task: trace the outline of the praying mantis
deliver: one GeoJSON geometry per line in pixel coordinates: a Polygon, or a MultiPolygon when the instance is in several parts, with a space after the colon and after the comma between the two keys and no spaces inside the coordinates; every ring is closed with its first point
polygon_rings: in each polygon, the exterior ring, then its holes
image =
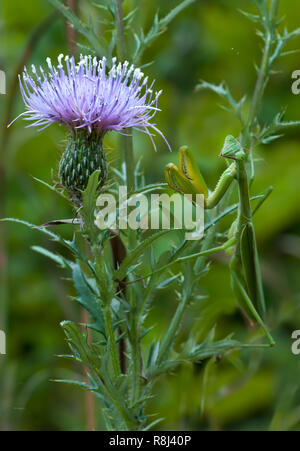
{"type": "MultiPolygon", "coordinates": [[[[237,139],[230,135],[225,140],[220,156],[231,162],[222,174],[214,190],[210,192],[191,152],[187,146],[181,147],[178,152],[178,167],[172,163],[167,165],[165,171],[166,181],[172,189],[183,194],[203,194],[205,210],[209,210],[217,206],[234,180],[238,182],[239,192],[239,198],[238,215],[229,230],[226,241],[221,246],[192,255],[195,257],[225,250],[232,253],[230,264],[231,283],[233,291],[240,307],[245,316],[252,315],[263,330],[267,338],[269,346],[274,346],[275,342],[263,320],[266,309],[258,256],[255,233],[252,221],[253,213],[251,209],[249,195],[248,178],[245,163],[248,154],[237,139]]],[[[263,201],[270,194],[271,188],[264,194],[263,201]]],[[[258,207],[263,203],[261,201],[258,207]]]]}

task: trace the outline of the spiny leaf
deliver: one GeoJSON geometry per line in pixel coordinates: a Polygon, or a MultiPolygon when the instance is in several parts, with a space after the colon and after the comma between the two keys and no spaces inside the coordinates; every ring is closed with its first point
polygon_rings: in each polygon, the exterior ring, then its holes
{"type": "Polygon", "coordinates": [[[133,196],[133,195],[143,193],[141,194],[146,194],[152,191],[163,190],[167,188],[169,184],[165,183],[157,183],[155,184],[147,185],[134,191],[128,193],[128,197],[133,196]]]}
{"type": "Polygon", "coordinates": [[[145,49],[151,45],[167,28],[171,21],[184,9],[188,6],[195,2],[197,0],[185,0],[180,3],[174,8],[165,16],[159,20],[158,14],[154,15],[153,23],[148,33],[146,35],[143,29],[140,30],[140,34],[135,33],[134,35],[136,42],[136,48],[134,56],[132,61],[136,61],[139,57],[140,58],[145,49]]]}
{"type": "Polygon", "coordinates": [[[98,388],[97,386],[95,387],[93,387],[83,382],[78,381],[74,380],[64,379],[53,379],[50,381],[60,383],[65,383],[71,385],[77,386],[82,388],[85,389],[90,390],[94,390],[98,388]]]}
{"type": "Polygon", "coordinates": [[[175,280],[178,279],[179,275],[177,274],[173,276],[166,279],[156,287],[156,289],[160,289],[164,288],[175,280]]]}
{"type": "Polygon", "coordinates": [[[225,82],[222,82],[218,85],[208,82],[204,80],[201,80],[197,86],[196,84],[196,90],[208,89],[214,92],[220,96],[224,98],[228,97],[227,96],[227,88],[225,82]]]}
{"type": "Polygon", "coordinates": [[[0,222],[13,222],[21,224],[34,230],[37,230],[44,234],[54,241],[59,243],[66,247],[68,249],[77,256],[80,260],[85,261],[86,261],[85,257],[82,255],[77,246],[76,241],[75,234],[72,241],[68,240],[66,240],[62,237],[61,236],[56,234],[44,227],[35,225],[26,221],[15,218],[3,218],[5,219],[0,219],[0,222]]]}
{"type": "Polygon", "coordinates": [[[40,227],[34,224],[30,223],[26,221],[15,218],[2,218],[4,219],[0,219],[0,222],[13,222],[21,224],[32,229],[38,230],[46,235],[55,241],[60,241],[61,239],[61,237],[48,230],[44,228],[40,228],[40,227]]]}
{"type": "Polygon", "coordinates": [[[187,7],[196,1],[194,0],[184,0],[174,8],[163,18],[159,21],[161,27],[167,27],[174,18],[182,11],[187,7]]]}
{"type": "Polygon", "coordinates": [[[271,123],[263,127],[263,128],[258,137],[259,142],[266,144],[272,141],[281,137],[283,135],[277,133],[278,131],[288,129],[293,127],[300,126],[300,121],[296,120],[297,121],[290,120],[292,121],[284,121],[285,111],[283,110],[275,115],[271,123]]]}
{"type": "Polygon", "coordinates": [[[165,418],[159,418],[155,420],[148,425],[144,428],[143,429],[144,431],[148,431],[149,430],[159,423],[165,420],[163,419],[165,418]]]}
{"type": "Polygon", "coordinates": [[[160,341],[154,342],[156,341],[153,341],[150,347],[148,356],[146,368],[150,368],[155,365],[159,352],[160,348],[160,341]]]}
{"type": "Polygon", "coordinates": [[[57,263],[63,268],[67,268],[72,266],[73,262],[72,262],[68,260],[64,257],[56,253],[54,253],[40,246],[32,246],[31,249],[51,259],[57,263]]]}
{"type": "Polygon", "coordinates": [[[210,90],[218,95],[222,98],[227,101],[231,108],[231,109],[226,108],[226,107],[221,105],[221,108],[233,114],[239,118],[242,123],[244,123],[244,117],[243,119],[242,109],[244,104],[246,100],[246,96],[244,96],[238,101],[235,100],[232,95],[228,86],[224,81],[217,85],[208,82],[203,80],[201,80],[199,84],[195,86],[196,91],[204,89],[210,90]]]}
{"type": "Polygon", "coordinates": [[[79,298],[75,298],[91,315],[95,322],[92,326],[101,333],[105,336],[105,324],[102,310],[100,306],[99,300],[93,295],[87,283],[84,275],[78,262],[73,268],[73,279],[75,287],[79,295],[79,298]]]}
{"type": "Polygon", "coordinates": [[[181,364],[188,362],[200,362],[215,356],[220,356],[238,349],[242,349],[245,345],[238,341],[231,339],[231,337],[228,337],[225,339],[214,342],[207,340],[198,345],[192,345],[192,342],[189,342],[182,352],[176,356],[176,358],[164,361],[161,365],[150,368],[146,375],[150,378],[158,376],[159,374],[173,371],[181,364]]]}
{"type": "Polygon", "coordinates": [[[55,186],[48,184],[48,183],[33,176],[33,179],[38,182],[45,186],[52,191],[53,191],[65,199],[69,201],[71,200],[66,196],[62,192],[55,188],[55,186]]]}
{"type": "Polygon", "coordinates": [[[57,354],[56,357],[65,359],[70,360],[72,360],[76,362],[82,363],[82,360],[78,357],[72,354],[57,354]]]}
{"type": "Polygon", "coordinates": [[[121,264],[119,268],[115,273],[115,279],[120,281],[124,279],[129,269],[138,258],[143,254],[144,250],[152,244],[152,242],[168,233],[172,229],[166,229],[155,233],[146,239],[133,250],[129,253],[127,255],[121,264]]]}
{"type": "Polygon", "coordinates": [[[71,321],[62,321],[61,326],[63,329],[67,338],[70,349],[81,358],[83,364],[87,366],[96,376],[101,364],[100,358],[94,353],[90,347],[87,342],[87,335],[81,332],[77,325],[71,321]]]}
{"type": "Polygon", "coordinates": [[[92,28],[88,26],[80,20],[72,10],[66,6],[59,0],[48,0],[52,5],[61,12],[77,31],[85,37],[95,49],[98,54],[102,56],[106,54],[105,49],[106,45],[100,46],[100,39],[94,32],[92,28]]]}
{"type": "Polygon", "coordinates": [[[249,12],[244,11],[240,9],[238,9],[241,14],[242,14],[250,20],[256,23],[261,23],[261,19],[259,15],[249,13],[249,12]]]}
{"type": "Polygon", "coordinates": [[[276,134],[278,135],[271,135],[266,138],[262,139],[261,142],[263,144],[269,144],[269,143],[274,141],[282,137],[284,135],[280,134],[276,134]]]}

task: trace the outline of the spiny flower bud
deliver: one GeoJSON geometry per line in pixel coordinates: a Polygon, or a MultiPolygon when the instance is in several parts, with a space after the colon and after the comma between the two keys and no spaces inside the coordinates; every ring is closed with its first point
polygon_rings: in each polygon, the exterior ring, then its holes
{"type": "Polygon", "coordinates": [[[72,200],[76,205],[80,205],[81,201],[81,193],[87,186],[90,175],[96,170],[100,170],[99,179],[99,189],[103,186],[107,178],[107,165],[106,158],[102,143],[102,135],[95,131],[89,134],[87,134],[85,130],[78,130],[71,135],[66,149],[62,155],[59,166],[59,175],[60,181],[63,186],[69,193],[72,200]]]}

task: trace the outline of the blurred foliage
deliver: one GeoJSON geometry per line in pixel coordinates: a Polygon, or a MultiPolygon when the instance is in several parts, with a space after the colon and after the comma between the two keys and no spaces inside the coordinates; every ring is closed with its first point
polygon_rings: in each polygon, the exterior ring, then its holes
{"type": "MultiPolygon", "coordinates": [[[[300,246],[299,242],[300,222],[300,128],[294,128],[278,141],[255,151],[259,162],[254,191],[259,192],[271,184],[276,188],[255,218],[271,328],[277,344],[273,350],[238,352],[223,360],[211,360],[202,364],[182,366],[176,376],[166,376],[156,386],[152,407],[166,419],[159,427],[163,429],[300,429],[300,357],[291,353],[291,332],[300,328],[300,246]]],[[[0,356],[0,429],[59,430],[83,429],[85,422],[83,393],[76,388],[53,383],[50,379],[70,377],[80,369],[56,357],[67,350],[58,323],[65,318],[79,320],[80,312],[69,298],[70,286],[51,262],[30,250],[28,246],[45,244],[44,238],[34,231],[9,223],[1,226],[0,243],[0,328],[5,330],[7,337],[7,356],[0,356]]],[[[142,64],[154,61],[146,70],[156,81],[156,88],[163,89],[157,121],[174,150],[184,143],[191,148],[203,173],[213,187],[226,163],[218,158],[225,136],[238,131],[238,123],[218,106],[218,100],[212,93],[204,91],[195,94],[194,87],[200,78],[218,83],[225,79],[238,99],[253,87],[256,75],[253,63],[259,61],[259,38],[254,35],[253,24],[238,12],[238,8],[252,10],[248,0],[199,0],[178,16],[168,29],[143,56],[142,64]]],[[[14,216],[39,224],[55,219],[71,217],[72,213],[67,204],[34,180],[32,176],[51,182],[51,168],[56,173],[59,159],[65,140],[64,130],[55,125],[40,134],[18,121],[7,131],[6,124],[22,111],[21,97],[15,83],[23,64],[43,64],[46,56],[56,57],[60,53],[67,53],[66,24],[46,0],[3,0],[0,4],[0,30],[1,34],[0,67],[7,75],[7,94],[0,98],[1,129],[0,166],[0,217],[14,216]]],[[[187,337],[193,318],[197,317],[196,326],[203,336],[215,323],[217,339],[235,329],[243,335],[245,327],[241,317],[235,313],[235,301],[231,291],[226,262],[219,256],[213,261],[214,269],[202,282],[201,290],[202,298],[191,307],[182,332],[187,337]]],[[[274,111],[287,107],[287,117],[300,120],[299,99],[291,93],[291,73],[299,67],[299,54],[295,53],[280,59],[276,66],[277,73],[267,90],[261,116],[265,122],[270,120],[274,111]]],[[[171,156],[162,141],[156,155],[144,134],[134,134],[136,158],[142,157],[147,182],[162,181],[165,164],[176,159],[175,152],[171,156]]],[[[155,323],[155,330],[146,338],[149,342],[167,327],[167,319],[174,310],[175,297],[171,287],[169,293],[155,299],[150,322],[155,323]]],[[[123,6],[139,5],[134,18],[147,30],[157,8],[162,15],[178,2],[172,0],[128,1],[123,6]]],[[[281,0],[280,12],[289,28],[296,28],[300,13],[300,5],[298,0],[281,0]]],[[[81,0],[78,9],[86,22],[92,22],[104,34],[108,30],[101,22],[101,10],[97,10],[91,1],[81,0]]],[[[109,135],[105,141],[111,160],[117,162],[118,136],[109,135]]],[[[68,235],[69,229],[65,226],[59,226],[68,235]]],[[[300,37],[293,43],[300,48],[300,37]]],[[[98,427],[103,428],[99,414],[98,427]]],[[[55,250],[55,243],[50,243],[51,250],[55,250]]]]}

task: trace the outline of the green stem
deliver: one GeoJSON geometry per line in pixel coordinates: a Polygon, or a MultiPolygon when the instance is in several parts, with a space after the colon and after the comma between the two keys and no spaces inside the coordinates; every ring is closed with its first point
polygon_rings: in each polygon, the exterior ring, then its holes
{"type": "Polygon", "coordinates": [[[179,303],[170,325],[170,326],[160,348],[159,354],[157,358],[157,366],[159,366],[167,355],[169,351],[171,346],[174,341],[184,313],[188,302],[189,297],[185,294],[179,303]]]}
{"type": "Polygon", "coordinates": [[[252,212],[252,216],[255,215],[255,214],[262,205],[267,199],[273,191],[274,189],[274,187],[273,186],[269,186],[265,191],[265,193],[263,197],[261,199],[257,204],[253,210],[252,212]]]}
{"type": "Polygon", "coordinates": [[[114,374],[115,378],[116,377],[120,376],[121,372],[120,366],[117,349],[115,337],[112,324],[112,320],[111,307],[110,302],[108,302],[104,310],[105,324],[106,330],[109,346],[114,374]]]}
{"type": "Polygon", "coordinates": [[[132,365],[131,374],[132,383],[131,398],[131,405],[135,405],[138,400],[140,396],[140,376],[142,361],[140,344],[139,339],[139,324],[137,316],[137,310],[135,306],[131,312],[130,325],[131,332],[130,336],[131,352],[132,365]]]}
{"type": "Polygon", "coordinates": [[[100,394],[104,393],[111,402],[112,402],[122,418],[123,421],[126,429],[124,430],[130,430],[128,431],[136,430],[137,426],[133,419],[130,415],[127,409],[122,404],[119,400],[118,397],[118,393],[112,385],[106,381],[106,384],[103,384],[100,373],[99,375],[98,373],[98,382],[101,387],[100,394]]]}
{"type": "Polygon", "coordinates": [[[270,17],[272,22],[272,26],[274,27],[278,13],[279,4],[279,0],[271,0],[270,7],[270,17]]]}
{"type": "MultiPolygon", "coordinates": [[[[159,366],[168,354],[173,343],[175,339],[177,333],[185,311],[189,299],[189,295],[186,291],[179,303],[175,313],[173,317],[169,328],[160,348],[159,353],[157,360],[157,366],[159,366]]],[[[211,244],[215,236],[216,228],[214,228],[206,237],[203,243],[202,247],[202,251],[196,254],[179,258],[175,261],[170,263],[168,266],[174,263],[179,261],[183,262],[189,260],[193,258],[203,257],[212,253],[217,252],[223,250],[227,247],[229,242],[225,243],[224,245],[217,248],[207,249],[211,244]]],[[[204,267],[206,261],[204,257],[199,266],[204,267]]]]}
{"type": "MultiPolygon", "coordinates": [[[[132,385],[131,400],[132,406],[139,399],[140,389],[140,373],[142,364],[142,360],[139,336],[139,321],[137,317],[136,300],[136,295],[131,286],[127,290],[127,301],[131,306],[131,310],[129,315],[130,333],[131,356],[132,360],[131,373],[132,385]]],[[[132,129],[127,129],[128,136],[122,136],[123,153],[124,157],[126,176],[127,188],[128,192],[135,192],[135,167],[133,146],[132,133],[132,129]]],[[[114,0],[116,18],[117,32],[117,46],[119,58],[123,60],[128,56],[127,54],[123,16],[122,0],[114,0]]],[[[130,228],[127,229],[128,237],[128,246],[129,252],[136,247],[136,232],[130,228]]]]}
{"type": "Polygon", "coordinates": [[[179,263],[187,262],[188,261],[198,259],[199,257],[203,257],[226,250],[229,247],[235,244],[237,238],[233,237],[220,246],[209,249],[206,249],[197,253],[191,254],[186,256],[180,257],[176,259],[156,270],[151,273],[147,274],[144,276],[132,281],[128,282],[128,284],[132,284],[148,278],[160,273],[166,270],[179,263]]]}
{"type": "MultiPolygon", "coordinates": [[[[135,168],[133,146],[132,133],[132,129],[127,129],[127,134],[130,136],[122,136],[122,142],[125,165],[127,186],[128,192],[135,192],[135,168]]],[[[116,17],[117,37],[117,49],[119,58],[124,61],[128,55],[127,54],[125,35],[124,25],[123,18],[123,9],[121,0],[114,0],[115,12],[116,17]]],[[[130,250],[136,246],[136,238],[135,231],[128,228],[128,246],[130,250]]]]}
{"type": "Polygon", "coordinates": [[[124,60],[125,60],[126,56],[126,51],[125,34],[123,18],[123,11],[122,4],[121,0],[114,0],[115,14],[116,18],[117,38],[117,47],[118,55],[119,59],[124,60]]]}
{"type": "Polygon", "coordinates": [[[268,30],[266,38],[266,41],[263,53],[261,65],[254,92],[253,96],[249,115],[248,120],[248,124],[249,130],[253,124],[265,87],[265,81],[268,75],[269,61],[270,52],[271,48],[272,37],[270,32],[268,30]]]}
{"type": "MultiPolygon", "coordinates": [[[[122,136],[123,151],[125,164],[127,186],[128,192],[135,192],[135,165],[134,160],[133,143],[132,136],[122,136]]],[[[128,245],[129,249],[134,249],[136,246],[136,235],[135,231],[130,228],[127,229],[128,237],[128,245]]],[[[131,135],[133,129],[127,129],[127,132],[131,135]]]]}
{"type": "MultiPolygon", "coordinates": [[[[271,0],[270,4],[269,13],[269,19],[270,23],[269,27],[266,31],[264,51],[263,52],[262,59],[258,76],[253,96],[250,110],[247,123],[248,125],[248,132],[252,126],[256,116],[259,105],[263,95],[269,73],[269,61],[270,53],[272,48],[272,44],[277,15],[278,12],[279,0],[271,0]]],[[[246,143],[242,143],[243,145],[246,143]]]]}

